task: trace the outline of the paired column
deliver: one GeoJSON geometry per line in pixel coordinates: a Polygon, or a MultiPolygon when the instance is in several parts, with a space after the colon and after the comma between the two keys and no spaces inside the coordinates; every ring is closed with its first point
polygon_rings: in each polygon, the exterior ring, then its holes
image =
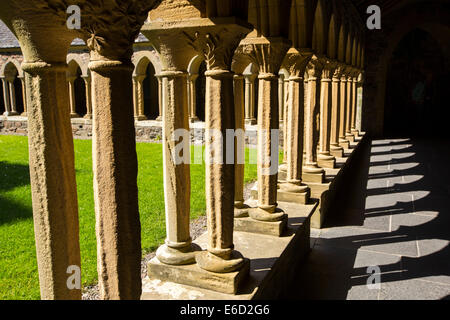
{"type": "Polygon", "coordinates": [[[4,77],[6,78],[2,78],[3,90],[4,95],[5,111],[4,115],[9,116],[13,116],[18,115],[16,103],[16,100],[14,84],[14,77],[4,77]]]}
{"type": "Polygon", "coordinates": [[[303,151],[304,125],[304,107],[305,95],[304,80],[303,76],[305,71],[306,66],[311,57],[311,53],[301,53],[291,47],[286,56],[287,66],[290,71],[287,106],[287,110],[284,124],[286,133],[285,148],[286,178],[286,182],[280,185],[280,190],[292,193],[306,193],[310,190],[307,186],[302,184],[303,151]]]}
{"type": "Polygon", "coordinates": [[[134,115],[135,120],[141,121],[142,120],[147,120],[147,118],[144,113],[144,99],[143,82],[146,76],[144,75],[137,75],[133,76],[133,87],[134,115]]]}
{"type": "Polygon", "coordinates": [[[340,106],[341,108],[340,99],[341,95],[340,90],[340,84],[342,68],[338,65],[335,69],[333,74],[332,81],[332,99],[331,124],[330,147],[330,153],[336,157],[343,157],[344,153],[344,149],[339,145],[340,130],[340,124],[341,120],[340,115],[340,106]]]}
{"type": "Polygon", "coordinates": [[[304,175],[303,176],[305,181],[322,183],[324,179],[324,169],[320,167],[317,162],[317,146],[319,137],[318,136],[320,105],[320,89],[319,82],[323,66],[319,61],[317,57],[314,56],[310,61],[307,67],[308,79],[308,95],[306,100],[305,109],[305,164],[303,170],[304,175]]]}
{"type": "Polygon", "coordinates": [[[347,101],[346,120],[345,133],[346,139],[350,142],[354,142],[354,138],[355,138],[351,131],[352,113],[354,97],[353,94],[353,72],[352,68],[349,67],[347,79],[347,101]]]}
{"type": "Polygon", "coordinates": [[[353,75],[353,86],[352,90],[353,94],[352,108],[351,125],[351,131],[354,136],[357,137],[359,136],[359,132],[356,127],[357,108],[358,106],[358,80],[359,72],[356,68],[353,75]]]}
{"type": "Polygon", "coordinates": [[[69,89],[69,99],[70,113],[70,117],[72,118],[76,118],[81,117],[77,114],[76,109],[76,103],[75,88],[74,83],[76,79],[75,75],[67,78],[69,89]]]}
{"type": "Polygon", "coordinates": [[[87,111],[85,116],[83,117],[86,119],[92,119],[92,103],[91,84],[91,80],[90,76],[82,76],[82,78],[84,81],[85,85],[86,101],[86,105],[87,111]]]}
{"type": "Polygon", "coordinates": [[[163,99],[164,91],[163,80],[161,76],[159,75],[155,75],[156,79],[157,77],[158,85],[158,102],[159,114],[157,118],[156,117],[156,121],[162,121],[162,117],[163,113],[162,111],[163,105],[163,99]]]}
{"type": "Polygon", "coordinates": [[[256,76],[257,75],[251,74],[249,75],[244,75],[245,79],[245,120],[246,124],[254,125],[257,122],[255,116],[255,89],[254,84],[256,76]]]}
{"type": "Polygon", "coordinates": [[[198,77],[198,74],[189,74],[187,80],[188,103],[189,119],[190,122],[194,122],[199,121],[199,120],[196,114],[196,81],[198,77]]]}
{"type": "Polygon", "coordinates": [[[331,83],[331,77],[335,66],[329,60],[325,59],[323,60],[324,67],[322,71],[321,79],[320,102],[320,123],[319,144],[318,163],[321,167],[328,168],[334,168],[336,160],[334,156],[330,152],[331,123],[332,96],[331,83]]]}
{"type": "Polygon", "coordinates": [[[8,83],[6,79],[4,78],[0,79],[2,80],[3,91],[4,99],[5,110],[4,115],[7,116],[11,115],[11,114],[10,95],[8,83]]]}

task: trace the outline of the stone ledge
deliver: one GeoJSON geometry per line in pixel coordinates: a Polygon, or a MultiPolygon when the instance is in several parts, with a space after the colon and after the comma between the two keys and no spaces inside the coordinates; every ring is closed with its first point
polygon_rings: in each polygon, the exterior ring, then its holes
{"type": "MultiPolygon", "coordinates": [[[[287,231],[282,237],[276,237],[252,233],[235,231],[234,236],[235,249],[241,253],[250,260],[249,276],[235,294],[227,294],[197,287],[153,278],[145,278],[143,284],[143,292],[141,298],[145,300],[241,300],[264,299],[275,299],[285,293],[291,280],[297,270],[297,266],[302,263],[310,248],[310,223],[311,215],[317,206],[317,202],[307,205],[302,205],[280,202],[278,207],[288,214],[287,231]]],[[[208,239],[206,232],[195,241],[201,248],[206,248],[208,239]]]]}
{"type": "Polygon", "coordinates": [[[277,195],[277,197],[278,201],[285,202],[290,202],[300,204],[306,204],[309,202],[310,194],[310,189],[306,192],[302,193],[295,193],[278,190],[277,195]]]}
{"type": "Polygon", "coordinates": [[[285,230],[287,225],[287,219],[288,221],[287,215],[283,220],[275,222],[265,222],[256,220],[249,217],[243,218],[234,218],[234,230],[237,231],[247,232],[261,234],[269,235],[277,237],[281,236],[285,230]]]}
{"type": "Polygon", "coordinates": [[[216,273],[207,271],[202,269],[196,264],[180,266],[167,265],[162,263],[155,257],[149,262],[147,267],[149,278],[155,278],[164,281],[173,281],[180,284],[183,284],[216,291],[227,294],[236,294],[237,291],[242,281],[246,278],[249,273],[250,262],[247,258],[242,268],[238,271],[230,273],[216,273]]]}

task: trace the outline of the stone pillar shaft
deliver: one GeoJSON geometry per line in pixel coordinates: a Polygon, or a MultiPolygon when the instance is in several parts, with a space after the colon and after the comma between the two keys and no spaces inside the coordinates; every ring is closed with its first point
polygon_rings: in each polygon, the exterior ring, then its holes
{"type": "Polygon", "coordinates": [[[145,78],[145,76],[143,75],[133,76],[134,97],[133,95],[133,97],[135,114],[134,116],[136,120],[145,120],[147,119],[144,113],[144,99],[143,82],[145,78]]]}
{"type": "Polygon", "coordinates": [[[9,115],[11,111],[10,98],[10,93],[9,89],[8,82],[5,78],[2,78],[3,91],[4,99],[5,111],[5,115],[9,115]]]}
{"type": "Polygon", "coordinates": [[[8,82],[9,91],[10,103],[11,113],[13,114],[17,114],[16,96],[15,91],[14,83],[14,79],[9,79],[8,82]]]}
{"type": "Polygon", "coordinates": [[[68,78],[69,98],[70,112],[70,117],[73,118],[78,117],[78,115],[76,112],[76,100],[75,91],[74,82],[76,78],[72,77],[70,78],[68,78]]]}
{"type": "Polygon", "coordinates": [[[347,84],[346,86],[347,90],[346,111],[345,132],[346,137],[348,137],[353,136],[351,132],[351,119],[352,111],[353,95],[352,91],[353,81],[351,76],[348,76],[347,80],[347,84]]]}
{"type": "Polygon", "coordinates": [[[339,133],[339,137],[340,143],[345,142],[347,141],[345,137],[346,120],[347,102],[347,78],[344,76],[341,77],[340,86],[340,102],[339,133]]]}
{"type": "Polygon", "coordinates": [[[158,106],[159,114],[157,118],[155,119],[158,121],[162,121],[162,117],[163,113],[162,111],[163,105],[163,97],[164,93],[163,84],[163,80],[160,75],[157,75],[156,77],[158,81],[158,106]]]}
{"type": "Polygon", "coordinates": [[[351,132],[356,134],[356,136],[358,132],[356,128],[356,123],[357,103],[357,98],[358,94],[357,85],[357,78],[355,77],[353,78],[352,89],[352,94],[353,92],[352,99],[352,106],[351,125],[351,132]]]}
{"type": "Polygon", "coordinates": [[[81,267],[80,256],[77,193],[75,176],[74,153],[72,132],[67,105],[69,103],[66,78],[66,63],[50,65],[42,62],[30,63],[23,62],[22,67],[25,72],[25,82],[28,94],[28,128],[30,173],[34,226],[41,296],[42,299],[81,299],[81,289],[70,290],[67,285],[68,276],[67,271],[69,266],[81,267]]]}
{"type": "Polygon", "coordinates": [[[84,76],[82,77],[83,79],[85,84],[86,100],[86,104],[87,112],[84,118],[88,119],[92,119],[92,103],[91,84],[91,80],[90,76],[84,76]]]}
{"type": "MultiPolygon", "coordinates": [[[[245,160],[245,136],[243,141],[238,141],[237,136],[235,139],[235,208],[242,208],[244,204],[244,172],[245,164],[243,163],[245,160]],[[238,155],[242,155],[243,159],[238,157],[238,155]]],[[[236,131],[241,130],[243,134],[245,130],[245,123],[244,110],[245,106],[244,97],[244,77],[240,75],[236,75],[234,78],[234,90],[235,112],[235,121],[236,131]]]]}
{"type": "Polygon", "coordinates": [[[253,75],[245,75],[245,119],[246,123],[250,124],[254,124],[256,122],[255,115],[255,90],[254,86],[255,76],[253,75]]]}
{"type": "Polygon", "coordinates": [[[316,127],[318,126],[318,118],[320,106],[320,89],[318,90],[317,86],[318,82],[318,78],[313,76],[308,76],[308,97],[306,102],[305,111],[305,121],[306,125],[305,140],[305,149],[306,153],[305,162],[305,167],[306,171],[314,170],[314,171],[318,168],[317,161],[317,143],[318,139],[316,127]]]}
{"type": "Polygon", "coordinates": [[[320,116],[320,132],[319,145],[320,149],[319,151],[319,155],[326,156],[330,156],[330,123],[331,125],[330,116],[331,106],[330,91],[330,87],[331,79],[323,77],[321,80],[321,93],[320,116]]]}
{"type": "Polygon", "coordinates": [[[20,115],[24,116],[27,116],[27,108],[28,110],[27,103],[27,97],[26,90],[25,77],[23,76],[21,77],[20,77],[22,88],[22,94],[23,104],[24,112],[20,115]]]}
{"type": "Polygon", "coordinates": [[[196,114],[196,81],[198,77],[198,74],[192,74],[188,76],[187,81],[188,102],[189,118],[190,121],[193,122],[198,120],[198,118],[196,114]]]}
{"type": "Polygon", "coordinates": [[[96,223],[98,267],[100,294],[103,299],[139,299],[141,292],[141,235],[138,204],[137,175],[137,160],[132,101],[132,66],[131,61],[94,60],[90,64],[92,83],[93,107],[93,152],[94,194],[96,217],[96,223]]]}

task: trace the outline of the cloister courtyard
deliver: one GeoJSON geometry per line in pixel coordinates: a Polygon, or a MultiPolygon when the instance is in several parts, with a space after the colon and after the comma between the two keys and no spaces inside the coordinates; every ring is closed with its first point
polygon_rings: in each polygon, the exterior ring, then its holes
{"type": "Polygon", "coordinates": [[[0,0],[0,299],[47,300],[230,300],[295,299],[379,300],[396,299],[448,299],[450,295],[449,253],[450,145],[448,89],[450,85],[450,0],[421,0],[217,0],[0,0]]]}

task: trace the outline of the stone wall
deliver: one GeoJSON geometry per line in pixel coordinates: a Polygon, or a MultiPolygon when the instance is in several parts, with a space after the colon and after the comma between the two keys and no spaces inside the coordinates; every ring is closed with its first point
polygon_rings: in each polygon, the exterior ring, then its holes
{"type": "MultiPolygon", "coordinates": [[[[136,140],[139,142],[149,142],[158,143],[162,142],[162,131],[161,122],[153,121],[143,121],[139,122],[136,122],[136,140]]],[[[9,135],[27,135],[27,119],[23,117],[12,117],[5,119],[0,117],[0,134],[9,135]]],[[[72,119],[72,131],[75,139],[91,139],[92,135],[92,120],[84,119],[72,119]]],[[[191,130],[191,142],[197,145],[204,144],[204,123],[197,123],[192,125],[191,130]]],[[[257,142],[257,133],[256,128],[252,127],[247,129],[246,136],[246,145],[256,146],[257,142]]],[[[280,132],[280,136],[282,139],[282,135],[280,132]]]]}

